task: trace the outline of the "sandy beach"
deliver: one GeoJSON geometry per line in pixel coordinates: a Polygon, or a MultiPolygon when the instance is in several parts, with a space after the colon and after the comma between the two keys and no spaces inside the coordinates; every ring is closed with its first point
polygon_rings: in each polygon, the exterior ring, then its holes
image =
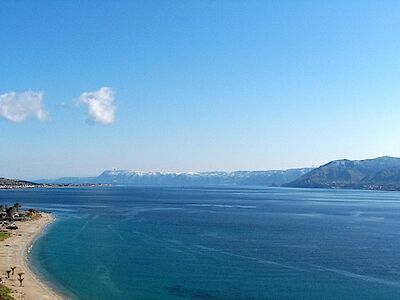
{"type": "Polygon", "coordinates": [[[12,292],[11,295],[17,300],[22,299],[27,300],[50,299],[63,299],[54,292],[45,284],[39,280],[29,268],[28,266],[27,257],[28,250],[34,240],[42,231],[45,227],[53,221],[53,218],[50,214],[42,213],[42,217],[37,219],[25,222],[18,222],[17,224],[19,228],[13,231],[11,236],[0,243],[0,275],[3,281],[3,284],[10,288],[12,292]],[[6,270],[9,270],[11,266],[16,266],[15,272],[16,273],[6,280],[6,270]],[[23,278],[24,277],[23,285],[21,288],[20,286],[17,273],[24,272],[23,278]]]}

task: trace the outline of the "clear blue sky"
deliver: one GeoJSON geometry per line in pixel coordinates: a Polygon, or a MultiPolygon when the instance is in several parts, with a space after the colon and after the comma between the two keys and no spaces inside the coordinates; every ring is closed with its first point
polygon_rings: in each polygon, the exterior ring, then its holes
{"type": "Polygon", "coordinates": [[[385,155],[400,156],[400,3],[395,1],[119,1],[0,1],[0,93],[4,99],[15,92],[19,95],[26,91],[42,92],[42,109],[50,115],[41,117],[29,116],[23,121],[13,122],[3,116],[0,120],[0,176],[29,179],[50,177],[96,175],[103,170],[112,168],[148,171],[255,170],[310,166],[341,158],[359,159],[385,155]],[[102,87],[109,87],[114,93],[112,105],[117,111],[102,125],[85,116],[88,101],[79,98],[82,93],[98,91],[102,87]]]}

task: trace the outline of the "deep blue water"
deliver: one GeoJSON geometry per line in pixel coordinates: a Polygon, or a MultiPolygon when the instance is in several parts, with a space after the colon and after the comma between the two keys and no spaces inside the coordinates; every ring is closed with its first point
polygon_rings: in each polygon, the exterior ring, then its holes
{"type": "Polygon", "coordinates": [[[70,297],[78,299],[194,299],[198,300],[247,299],[400,299],[400,193],[394,192],[283,189],[277,188],[172,188],[150,187],[116,188],[78,188],[7,191],[0,191],[0,202],[19,202],[26,206],[52,211],[58,219],[34,245],[30,258],[36,271],[53,286],[70,297]]]}

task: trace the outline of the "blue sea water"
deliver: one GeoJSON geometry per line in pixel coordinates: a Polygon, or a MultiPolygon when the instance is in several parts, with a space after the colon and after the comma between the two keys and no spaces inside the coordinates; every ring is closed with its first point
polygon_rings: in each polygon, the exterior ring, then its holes
{"type": "Polygon", "coordinates": [[[112,187],[106,188],[77,188],[0,191],[0,202],[19,202],[28,207],[33,207],[53,212],[57,219],[36,242],[29,257],[36,272],[57,290],[74,299],[193,299],[197,300],[248,299],[400,299],[400,192],[334,190],[310,190],[275,188],[232,188],[112,187]]]}

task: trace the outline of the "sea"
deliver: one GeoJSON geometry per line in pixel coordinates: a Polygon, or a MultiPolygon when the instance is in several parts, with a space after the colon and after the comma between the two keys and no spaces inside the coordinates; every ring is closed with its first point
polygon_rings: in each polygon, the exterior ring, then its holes
{"type": "Polygon", "coordinates": [[[400,299],[400,192],[305,189],[237,187],[93,187],[79,188],[0,190],[0,203],[21,203],[25,208],[31,207],[50,212],[57,218],[35,242],[28,258],[35,273],[57,291],[69,299],[163,299],[167,300],[320,299],[400,299]]]}

